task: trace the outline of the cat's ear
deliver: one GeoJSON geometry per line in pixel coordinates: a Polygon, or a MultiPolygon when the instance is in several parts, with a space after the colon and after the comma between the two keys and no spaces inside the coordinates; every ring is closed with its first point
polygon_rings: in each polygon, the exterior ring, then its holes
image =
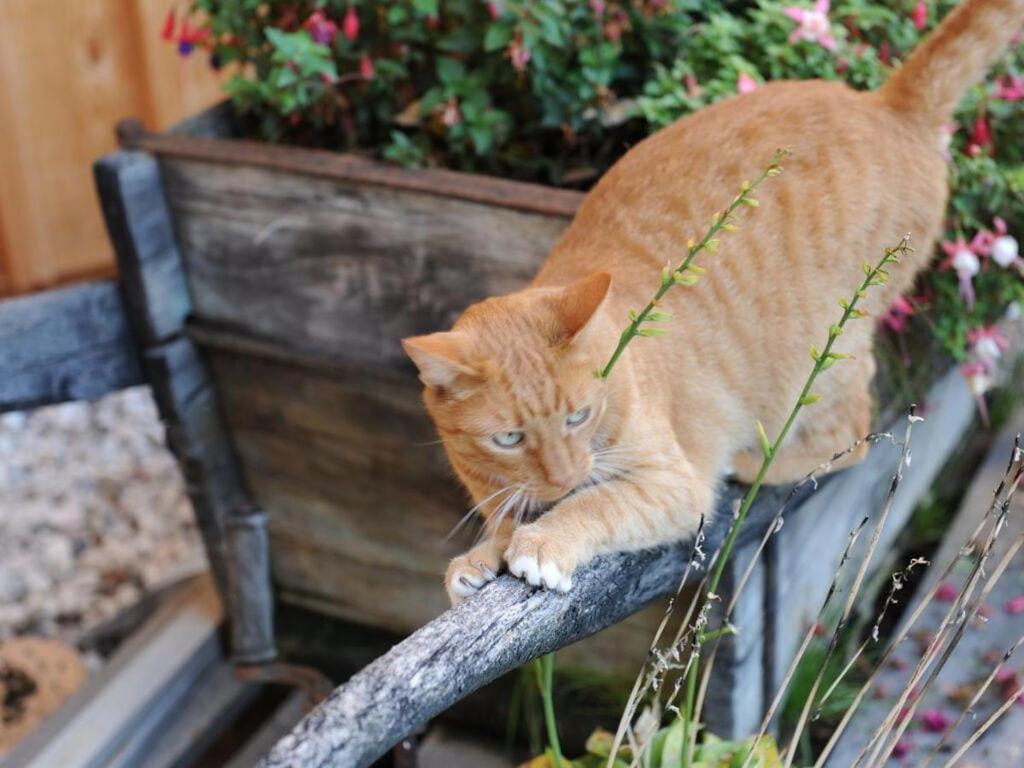
{"type": "Polygon", "coordinates": [[[421,381],[428,387],[434,389],[450,389],[460,377],[476,377],[479,373],[464,361],[466,342],[463,334],[456,331],[451,331],[406,338],[401,341],[403,347],[419,370],[421,381]]]}
{"type": "Polygon", "coordinates": [[[612,278],[610,273],[601,271],[593,273],[565,287],[556,301],[556,316],[559,327],[557,331],[558,341],[563,342],[572,341],[580,336],[600,309],[609,294],[612,278]]]}

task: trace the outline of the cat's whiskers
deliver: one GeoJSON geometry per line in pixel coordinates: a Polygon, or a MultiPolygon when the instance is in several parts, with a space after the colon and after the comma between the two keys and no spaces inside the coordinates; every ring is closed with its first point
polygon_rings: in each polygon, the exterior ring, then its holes
{"type": "Polygon", "coordinates": [[[525,486],[519,484],[513,494],[506,498],[492,514],[486,522],[479,538],[486,536],[493,536],[500,527],[501,524],[513,509],[517,509],[522,502],[525,492],[525,486]]]}
{"type": "Polygon", "coordinates": [[[444,542],[451,540],[456,534],[473,516],[482,506],[496,497],[515,488],[515,485],[508,485],[500,488],[473,506],[456,524],[444,539],[444,542]]]}

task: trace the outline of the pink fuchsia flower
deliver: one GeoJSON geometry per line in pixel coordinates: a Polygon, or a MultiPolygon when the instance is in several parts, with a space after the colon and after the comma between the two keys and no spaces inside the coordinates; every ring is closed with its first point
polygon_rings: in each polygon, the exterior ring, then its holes
{"type": "Polygon", "coordinates": [[[367,54],[363,54],[360,61],[359,69],[360,75],[364,80],[370,80],[374,78],[375,74],[375,66],[371,57],[367,54]]]}
{"type": "Polygon", "coordinates": [[[489,15],[492,20],[496,20],[500,19],[502,12],[501,8],[497,2],[488,2],[486,5],[487,10],[489,15]]]}
{"type": "Polygon", "coordinates": [[[919,717],[924,730],[930,733],[940,733],[946,730],[950,726],[950,721],[947,715],[941,709],[936,708],[923,711],[919,717]]]}
{"type": "Polygon", "coordinates": [[[185,18],[182,22],[178,37],[178,47],[179,53],[183,56],[189,56],[193,51],[196,44],[204,41],[208,34],[206,30],[200,29],[194,26],[185,18]]]}
{"type": "Polygon", "coordinates": [[[1005,75],[996,81],[996,88],[992,95],[995,98],[1007,101],[1016,101],[1024,99],[1024,76],[1005,75]]]}
{"type": "Polygon", "coordinates": [[[912,316],[915,312],[914,306],[909,300],[901,296],[895,300],[886,313],[881,319],[882,323],[891,330],[897,333],[901,333],[905,330],[908,318],[912,316]]]}
{"type": "Polygon", "coordinates": [[[349,40],[354,40],[358,37],[360,29],[360,23],[357,11],[355,10],[354,6],[349,5],[344,18],[342,30],[345,37],[349,40]]]}
{"type": "Polygon", "coordinates": [[[453,97],[447,102],[443,111],[441,119],[443,124],[448,127],[454,127],[462,122],[462,118],[461,111],[459,107],[457,99],[453,97]]]}
{"type": "Polygon", "coordinates": [[[327,16],[322,10],[317,10],[308,17],[303,26],[315,42],[324,45],[330,45],[335,39],[337,35],[338,29],[337,25],[331,20],[327,16]]]}
{"type": "Polygon", "coordinates": [[[756,81],[751,76],[745,72],[741,72],[738,76],[737,81],[737,89],[738,93],[743,94],[752,92],[757,89],[758,85],[756,81]]]}
{"type": "Polygon", "coordinates": [[[1000,267],[1007,268],[1015,264],[1024,266],[1024,260],[1019,257],[1019,243],[1013,236],[1009,235],[1006,223],[1001,217],[995,217],[993,221],[994,225],[994,232],[989,233],[991,240],[986,245],[988,249],[987,253],[1000,267]]]}
{"type": "Polygon", "coordinates": [[[591,9],[595,16],[603,16],[605,9],[605,2],[602,0],[590,0],[589,5],[591,9]]]}
{"type": "Polygon", "coordinates": [[[995,325],[972,329],[968,334],[967,338],[973,352],[978,359],[992,365],[1001,357],[1003,352],[1009,347],[1009,341],[995,325]]]}
{"type": "Polygon", "coordinates": [[[885,40],[881,44],[878,51],[879,59],[884,65],[889,66],[891,63],[891,54],[889,41],[885,40]]]}
{"type": "Polygon", "coordinates": [[[832,51],[836,49],[836,42],[831,33],[830,23],[827,16],[830,6],[830,0],[815,0],[813,7],[809,9],[791,6],[785,8],[784,13],[799,25],[791,32],[788,39],[791,44],[803,40],[810,40],[816,42],[827,50],[832,51]]]}
{"type": "Polygon", "coordinates": [[[985,399],[985,395],[992,385],[990,365],[983,361],[975,360],[960,366],[961,373],[965,378],[971,392],[975,399],[979,414],[986,426],[989,422],[989,416],[985,399]]]}
{"type": "Polygon", "coordinates": [[[173,8],[168,13],[161,28],[160,36],[164,41],[171,42],[174,38],[174,33],[176,26],[176,14],[173,8]]]}
{"type": "Polygon", "coordinates": [[[990,156],[993,155],[995,150],[993,138],[989,124],[984,116],[979,116],[976,120],[972,128],[967,152],[972,156],[977,156],[986,150],[990,156]]]}
{"type": "Polygon", "coordinates": [[[935,599],[941,602],[951,602],[956,599],[959,593],[955,585],[950,582],[942,582],[936,589],[934,595],[935,599]]]}
{"type": "Polygon", "coordinates": [[[915,27],[918,31],[922,31],[926,28],[928,19],[928,9],[925,0],[918,0],[911,14],[911,19],[915,27]]]}
{"type": "Polygon", "coordinates": [[[1014,615],[1018,615],[1024,613],[1024,595],[1019,595],[1009,600],[1004,606],[1004,610],[1007,614],[1014,615]]]}
{"type": "Polygon", "coordinates": [[[515,36],[510,42],[507,49],[506,54],[512,64],[513,68],[518,72],[524,72],[531,58],[531,53],[529,49],[523,42],[521,34],[517,32],[515,36]]]}
{"type": "Polygon", "coordinates": [[[973,286],[973,278],[979,273],[981,264],[978,256],[962,238],[958,238],[955,242],[945,241],[941,243],[941,247],[947,255],[947,259],[940,264],[939,269],[947,269],[952,267],[958,275],[960,296],[965,302],[969,311],[973,310],[975,298],[973,286]]]}

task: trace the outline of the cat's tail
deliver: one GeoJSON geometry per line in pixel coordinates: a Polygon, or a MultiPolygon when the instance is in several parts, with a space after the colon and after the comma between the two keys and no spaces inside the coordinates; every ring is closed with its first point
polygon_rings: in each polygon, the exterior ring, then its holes
{"type": "Polygon", "coordinates": [[[969,87],[982,78],[991,64],[1005,49],[1024,24],[1024,0],[966,0],[953,10],[879,90],[879,94],[891,107],[917,119],[937,126],[949,120],[962,96],[969,87]]]}

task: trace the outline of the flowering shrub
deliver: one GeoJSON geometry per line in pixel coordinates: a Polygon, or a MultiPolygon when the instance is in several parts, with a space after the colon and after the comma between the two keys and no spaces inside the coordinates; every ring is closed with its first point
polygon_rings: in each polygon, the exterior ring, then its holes
{"type": "MultiPolygon", "coordinates": [[[[569,186],[587,186],[630,145],[686,113],[775,79],[840,78],[856,88],[876,88],[954,4],[953,0],[847,0],[830,8],[829,0],[730,2],[716,0],[394,0],[390,2],[334,0],[193,0],[188,15],[169,14],[162,32],[185,55],[204,48],[213,66],[236,65],[227,90],[249,130],[266,139],[372,153],[409,166],[441,166],[569,186]]],[[[1004,346],[993,324],[1024,299],[1024,264],[1012,233],[1024,225],[1024,46],[1018,45],[996,65],[988,80],[972,89],[948,127],[952,193],[947,228],[934,268],[921,282],[919,295],[903,299],[882,322],[883,330],[898,337],[909,323],[926,327],[962,366],[979,395],[988,387],[994,361],[1004,346]]]]}

